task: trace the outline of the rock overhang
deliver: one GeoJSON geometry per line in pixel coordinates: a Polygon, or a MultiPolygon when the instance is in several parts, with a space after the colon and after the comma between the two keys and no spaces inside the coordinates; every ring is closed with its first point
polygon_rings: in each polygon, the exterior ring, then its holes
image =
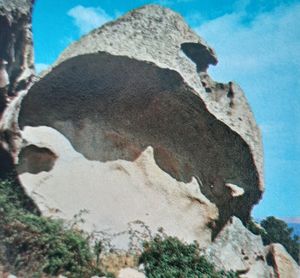
{"type": "Polygon", "coordinates": [[[253,204],[260,198],[256,168],[249,148],[242,138],[208,111],[206,105],[195,90],[189,86],[177,71],[159,67],[154,63],[138,60],[124,56],[118,56],[105,52],[98,52],[93,54],[86,54],[70,58],[55,67],[30,89],[22,104],[19,120],[20,127],[29,126],[48,126],[56,129],[68,138],[76,150],[90,160],[111,161],[122,159],[133,161],[149,146],[153,147],[155,160],[161,168],[179,181],[189,182],[194,175],[202,186],[201,191],[218,206],[223,224],[233,213],[246,220],[253,204]],[[234,199],[226,186],[226,182],[238,184],[246,193],[234,199]],[[39,107],[38,114],[35,107],[39,107]]]}
{"type": "Polygon", "coordinates": [[[259,190],[263,191],[264,187],[263,168],[263,155],[261,135],[248,102],[239,86],[234,84],[235,93],[234,106],[232,100],[227,96],[228,86],[214,81],[205,73],[208,66],[217,64],[217,58],[213,49],[186,24],[182,16],[171,10],[157,5],[147,5],[130,12],[116,20],[108,23],[84,36],[78,41],[70,45],[60,56],[54,66],[66,60],[79,55],[96,53],[102,51],[118,56],[126,56],[133,59],[153,63],[159,67],[177,71],[188,85],[201,97],[210,113],[240,135],[249,146],[256,165],[259,178],[259,190]],[[202,86],[204,81],[210,88],[202,86]],[[222,89],[217,85],[221,85],[222,89]]]}
{"type": "MultiPolygon", "coordinates": [[[[66,49],[55,64],[32,87],[22,103],[19,119],[20,128],[45,126],[56,129],[67,138],[76,151],[91,161],[107,162],[121,160],[129,161],[134,163],[149,146],[153,148],[155,162],[161,169],[179,182],[189,183],[193,177],[197,180],[201,192],[213,203],[217,205],[219,212],[218,226],[212,225],[216,231],[222,228],[231,215],[235,215],[244,221],[248,220],[253,205],[259,201],[263,190],[262,159],[262,149],[260,133],[244,94],[237,84],[224,84],[213,81],[206,72],[208,65],[218,63],[213,49],[194,33],[178,14],[168,9],[153,5],[149,5],[133,11],[115,21],[108,23],[86,35],[66,49]]],[[[43,152],[42,160],[47,162],[45,170],[52,174],[52,170],[59,159],[59,155],[50,149],[35,149],[34,156],[43,152]]]]}

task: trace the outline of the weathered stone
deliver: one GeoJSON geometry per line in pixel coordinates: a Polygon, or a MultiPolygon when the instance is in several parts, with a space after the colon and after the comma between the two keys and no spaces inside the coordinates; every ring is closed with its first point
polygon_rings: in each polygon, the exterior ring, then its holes
{"type": "MultiPolygon", "coordinates": [[[[218,119],[223,122],[242,137],[249,146],[253,153],[256,169],[259,175],[260,189],[263,189],[263,171],[262,166],[263,156],[261,143],[260,132],[256,124],[249,106],[245,98],[243,93],[237,84],[232,85],[234,92],[234,98],[228,97],[229,85],[215,82],[206,74],[206,70],[210,64],[214,65],[218,62],[216,56],[212,48],[208,46],[206,42],[191,30],[182,17],[176,13],[168,9],[153,5],[148,5],[130,12],[114,22],[111,22],[83,37],[65,50],[61,55],[56,65],[61,63],[66,60],[80,55],[93,54],[103,51],[116,56],[123,56],[135,59],[139,61],[145,61],[153,63],[161,68],[173,70],[179,73],[187,84],[195,90],[195,94],[200,96],[204,102],[207,109],[218,119]],[[230,107],[231,101],[234,101],[234,107],[230,107]],[[202,82],[206,82],[205,87],[202,82]],[[210,89],[211,93],[206,92],[210,89]]],[[[230,160],[225,163],[232,163],[230,160]]]]}
{"type": "Polygon", "coordinates": [[[269,255],[268,253],[268,258],[273,266],[275,273],[277,278],[296,278],[300,277],[300,270],[299,266],[286,250],[281,244],[275,243],[268,246],[269,255]]]}
{"type": "Polygon", "coordinates": [[[240,187],[237,185],[230,183],[226,183],[225,186],[229,188],[231,192],[231,195],[234,197],[238,197],[244,194],[244,189],[240,187]]]}
{"type": "MultiPolygon", "coordinates": [[[[48,126],[55,129],[65,136],[76,150],[88,159],[101,162],[114,161],[119,159],[134,162],[149,145],[153,147],[155,160],[161,169],[180,182],[189,183],[194,176],[200,185],[201,191],[209,200],[217,205],[220,215],[218,229],[234,214],[244,220],[248,218],[252,207],[260,198],[262,193],[261,156],[261,140],[253,116],[243,94],[237,85],[232,86],[235,95],[228,97],[228,85],[215,83],[204,74],[209,64],[217,63],[213,50],[187,26],[179,15],[167,9],[157,6],[144,6],[94,31],[69,47],[61,56],[56,65],[46,73],[44,77],[31,88],[22,105],[19,121],[22,128],[26,126],[48,126]],[[238,184],[245,193],[242,195],[233,197],[225,183],[238,184]],[[205,91],[211,86],[211,94],[205,91]]],[[[34,185],[36,177],[24,181],[24,186],[34,185]]],[[[92,182],[89,178],[82,181],[82,187],[92,182]]],[[[72,184],[75,178],[70,171],[68,179],[72,184]]],[[[84,208],[84,203],[77,202],[78,209],[84,208]]],[[[55,180],[50,178],[48,182],[50,188],[55,180]]],[[[95,195],[91,202],[98,202],[95,195]]],[[[64,186],[63,180],[57,181],[64,186]]],[[[44,196],[46,200],[51,196],[44,196]]]]}
{"type": "MultiPolygon", "coordinates": [[[[18,120],[21,103],[23,98],[28,91],[20,91],[16,97],[12,100],[4,112],[1,119],[0,124],[0,148],[3,149],[3,152],[8,152],[16,165],[18,162],[18,157],[19,153],[22,148],[22,140],[20,130],[18,124],[18,120]]],[[[6,169],[3,172],[8,172],[12,171],[13,165],[12,165],[1,168],[0,171],[1,174],[1,170],[6,169]]],[[[4,163],[4,161],[0,161],[0,163],[4,163]]]]}
{"type": "Polygon", "coordinates": [[[4,176],[13,171],[13,167],[10,163],[11,159],[10,154],[17,163],[17,153],[20,148],[20,141],[19,132],[16,115],[18,115],[20,102],[8,105],[12,107],[2,115],[3,110],[6,108],[6,94],[11,95],[16,95],[22,90],[28,87],[34,74],[33,51],[32,32],[31,27],[33,0],[0,0],[0,59],[5,59],[8,63],[6,67],[9,79],[9,83],[8,88],[5,88],[5,95],[1,91],[0,118],[0,176],[4,176]]]}
{"type": "MultiPolygon", "coordinates": [[[[52,168],[43,169],[38,175],[31,164],[35,164],[33,153],[30,157],[23,156],[23,160],[27,161],[26,167],[19,166],[29,171],[20,174],[21,182],[26,185],[27,194],[31,196],[44,215],[55,215],[62,218],[71,219],[81,208],[90,211],[83,216],[85,220],[84,229],[90,232],[102,230],[115,234],[122,232],[128,232],[112,238],[112,243],[119,248],[129,249],[127,244],[131,244],[128,234],[129,230],[128,223],[140,220],[150,227],[151,231],[155,232],[162,226],[167,233],[189,241],[201,240],[201,246],[207,246],[211,240],[211,231],[207,226],[218,218],[217,208],[201,193],[199,185],[194,177],[189,183],[180,182],[175,179],[158,167],[154,159],[153,148],[149,147],[144,150],[137,159],[133,161],[119,160],[107,162],[89,161],[81,154],[75,151],[69,141],[61,134],[55,130],[48,127],[26,127],[21,135],[33,152],[47,149],[54,154],[55,163],[51,162],[52,168]]],[[[138,232],[140,222],[132,226],[132,232],[138,232]]],[[[50,154],[40,151],[39,155],[45,154],[44,160],[48,159],[50,154]]],[[[43,160],[40,156],[39,161],[43,160]]]]}
{"type": "Polygon", "coordinates": [[[221,269],[238,271],[241,277],[249,277],[247,278],[262,277],[269,278],[272,273],[272,269],[267,264],[265,252],[261,237],[253,234],[243,226],[242,222],[237,217],[232,217],[227,224],[217,236],[214,241],[204,252],[207,257],[216,264],[217,267],[221,269]]]}
{"type": "Polygon", "coordinates": [[[8,62],[7,69],[9,75],[10,83],[9,89],[8,91],[9,95],[15,95],[17,92],[26,88],[30,82],[34,72],[33,54],[32,29],[31,23],[32,19],[32,14],[33,0],[0,0],[0,26],[1,30],[0,35],[0,58],[4,59],[8,62]]]}
{"type": "Polygon", "coordinates": [[[138,271],[134,269],[130,268],[123,268],[125,269],[121,269],[119,273],[118,278],[146,278],[145,274],[138,271]]]}

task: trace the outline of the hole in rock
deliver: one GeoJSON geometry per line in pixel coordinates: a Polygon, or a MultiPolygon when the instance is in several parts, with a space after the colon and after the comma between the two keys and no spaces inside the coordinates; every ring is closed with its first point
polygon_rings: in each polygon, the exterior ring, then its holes
{"type": "Polygon", "coordinates": [[[212,50],[209,49],[205,46],[199,43],[192,43],[189,42],[181,44],[181,49],[185,54],[185,55],[193,61],[197,66],[197,71],[199,72],[205,72],[210,64],[214,65],[218,64],[216,58],[211,54],[212,50]]]}
{"type": "Polygon", "coordinates": [[[53,167],[55,163],[56,158],[57,158],[55,154],[50,150],[47,148],[40,148],[34,145],[29,145],[22,149],[19,155],[19,163],[17,167],[17,170],[19,174],[21,174],[27,172],[33,174],[37,174],[43,171],[49,172],[53,167]]]}

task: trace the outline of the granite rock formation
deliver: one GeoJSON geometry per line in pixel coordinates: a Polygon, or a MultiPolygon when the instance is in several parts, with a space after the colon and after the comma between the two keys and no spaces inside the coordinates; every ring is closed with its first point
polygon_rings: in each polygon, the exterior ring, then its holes
{"type": "Polygon", "coordinates": [[[274,267],[275,275],[276,278],[293,278],[300,277],[300,267],[285,249],[281,244],[275,243],[268,246],[268,258],[273,266],[274,267]]]}
{"type": "MultiPolygon", "coordinates": [[[[170,10],[153,4],[130,12],[116,21],[109,23],[85,36],[65,50],[52,68],[32,87],[22,103],[19,120],[20,128],[44,126],[54,128],[69,140],[74,149],[89,160],[104,162],[119,160],[135,161],[145,150],[148,146],[152,146],[156,163],[161,169],[180,182],[188,183],[195,177],[203,194],[218,207],[220,216],[216,227],[220,229],[230,216],[235,215],[244,221],[248,219],[252,206],[260,199],[263,189],[261,139],[254,118],[243,93],[237,85],[233,83],[234,97],[228,97],[229,85],[217,83],[210,79],[206,72],[209,65],[218,63],[214,51],[190,29],[179,15],[170,10]],[[234,195],[226,183],[233,184],[242,189],[243,194],[234,195]]],[[[50,178],[46,183],[50,189],[52,183],[50,178]]]]}
{"type": "MultiPolygon", "coordinates": [[[[9,78],[9,85],[7,89],[8,96],[13,96],[18,95],[20,91],[27,89],[33,79],[34,73],[33,48],[32,31],[31,23],[34,0],[0,0],[0,58],[8,62],[6,67],[9,78]]],[[[13,161],[16,161],[20,140],[17,119],[20,101],[3,114],[6,104],[5,97],[1,91],[0,101],[2,104],[0,108],[0,176],[4,176],[13,169],[13,161]]]]}
{"type": "Polygon", "coordinates": [[[20,154],[19,168],[20,178],[27,192],[38,205],[44,215],[54,216],[70,220],[81,208],[89,211],[84,216],[85,222],[82,227],[87,231],[105,231],[113,235],[112,244],[122,249],[127,249],[129,241],[127,232],[131,226],[134,230],[142,228],[139,224],[141,220],[155,232],[162,226],[167,233],[189,241],[201,238],[201,246],[207,246],[211,239],[211,231],[207,225],[214,222],[218,216],[218,211],[215,205],[208,200],[201,192],[195,177],[188,183],[178,181],[158,167],[154,159],[153,147],[148,146],[133,162],[122,159],[105,162],[88,160],[80,153],[75,151],[70,142],[59,132],[49,127],[26,127],[22,133],[22,137],[27,143],[20,154]]]}
{"type": "MultiPolygon", "coordinates": [[[[15,163],[24,190],[32,199],[42,214],[71,220],[81,209],[88,210],[82,227],[87,231],[104,231],[113,236],[113,244],[122,249],[127,249],[129,243],[128,230],[148,227],[153,233],[161,226],[167,234],[176,236],[185,241],[197,240],[201,247],[206,247],[205,254],[221,268],[237,270],[242,277],[272,277],[273,273],[279,277],[292,277],[299,269],[280,247],[274,245],[265,250],[259,237],[250,233],[241,223],[248,220],[253,205],[260,200],[263,190],[263,158],[260,132],[241,88],[235,83],[222,84],[211,79],[207,72],[208,66],[217,64],[216,55],[211,47],[188,27],[183,18],[171,10],[154,5],[146,6],[128,13],[119,19],[91,32],[67,48],[53,66],[27,91],[33,72],[31,24],[32,0],[0,0],[0,56],[9,61],[10,93],[19,95],[9,104],[1,120],[0,176],[13,169],[15,163]],[[275,272],[269,266],[274,266],[275,272]]],[[[131,277],[133,271],[138,278],[144,275],[132,269],[124,269],[119,277],[131,277]]]]}
{"type": "Polygon", "coordinates": [[[31,24],[32,16],[31,18],[34,0],[0,0],[0,24],[1,28],[0,37],[0,58],[4,59],[8,62],[7,69],[10,80],[10,85],[8,93],[10,95],[14,95],[19,91],[25,89],[29,84],[34,73],[33,53],[32,28],[31,24]]]}
{"type": "Polygon", "coordinates": [[[261,237],[253,234],[245,228],[239,219],[235,217],[232,217],[215,239],[213,243],[205,250],[204,254],[221,269],[237,271],[240,275],[240,277],[255,277],[268,278],[273,276],[273,269],[267,263],[267,255],[261,237]]]}

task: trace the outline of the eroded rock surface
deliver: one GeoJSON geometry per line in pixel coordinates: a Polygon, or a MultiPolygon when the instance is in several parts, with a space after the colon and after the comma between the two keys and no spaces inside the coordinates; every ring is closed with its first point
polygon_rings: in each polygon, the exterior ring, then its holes
{"type": "Polygon", "coordinates": [[[267,263],[265,247],[263,245],[261,237],[253,234],[243,226],[242,222],[237,217],[232,217],[210,246],[203,253],[221,269],[238,271],[241,277],[255,278],[256,277],[268,278],[272,277],[273,271],[271,267],[267,263]]]}
{"type": "Polygon", "coordinates": [[[226,124],[242,138],[249,146],[256,165],[256,171],[258,172],[259,188],[263,191],[263,156],[260,132],[256,125],[252,112],[242,91],[237,84],[233,84],[233,95],[229,95],[229,85],[213,81],[206,73],[208,66],[217,64],[217,58],[212,48],[208,46],[206,42],[191,30],[180,15],[168,9],[153,5],[148,5],[127,14],[115,21],[111,22],[83,37],[65,50],[55,65],[73,57],[104,51],[116,56],[124,56],[141,61],[151,62],[161,68],[170,69],[178,72],[189,86],[194,89],[194,93],[200,96],[208,110],[218,119],[226,124]]]}
{"type": "MultiPolygon", "coordinates": [[[[54,215],[69,220],[83,208],[89,211],[84,217],[85,221],[84,228],[90,232],[97,231],[105,231],[111,234],[128,231],[128,223],[139,220],[150,226],[151,231],[156,231],[162,226],[168,234],[190,241],[201,238],[201,245],[205,246],[211,242],[211,232],[207,225],[218,218],[218,211],[215,205],[208,200],[201,192],[198,183],[194,177],[189,183],[179,182],[157,166],[153,156],[153,147],[147,147],[135,161],[117,160],[108,162],[90,161],[74,150],[68,140],[55,130],[48,127],[26,127],[22,135],[24,139],[32,146],[41,153],[48,149],[56,154],[57,159],[52,170],[48,172],[44,171],[37,174],[33,173],[24,173],[20,175],[21,182],[26,185],[27,192],[39,206],[43,214],[50,216],[54,215]]],[[[128,244],[127,236],[114,239],[117,247],[126,249],[128,244]]],[[[50,157],[48,151],[46,156],[50,157]]]]}
{"type": "Polygon", "coordinates": [[[9,82],[7,90],[1,89],[0,102],[0,161],[0,176],[4,177],[13,171],[13,164],[9,162],[12,160],[17,161],[17,154],[20,149],[20,145],[19,129],[17,120],[17,116],[19,111],[21,99],[12,103],[7,107],[6,93],[10,96],[20,95],[22,90],[28,87],[34,74],[33,52],[32,29],[31,23],[32,17],[33,0],[0,0],[0,59],[4,59],[8,63],[6,66],[9,82]]]}
{"type": "Polygon", "coordinates": [[[34,73],[32,31],[31,21],[32,19],[32,11],[34,0],[0,0],[0,24],[1,28],[0,35],[0,58],[4,59],[8,62],[7,69],[10,80],[9,95],[14,95],[19,91],[25,89],[29,84],[34,73]]]}
{"type": "Polygon", "coordinates": [[[246,221],[253,205],[260,199],[262,192],[262,163],[261,140],[252,113],[242,92],[236,84],[221,84],[210,79],[206,72],[208,66],[217,62],[214,51],[190,29],[179,15],[167,9],[157,6],[144,6],[92,32],[68,48],[53,67],[31,89],[23,101],[19,119],[27,150],[20,151],[20,176],[24,186],[45,214],[52,211],[60,212],[68,218],[81,209],[90,209],[89,224],[117,230],[123,228],[125,222],[138,219],[150,225],[163,226],[170,232],[186,240],[200,240],[205,245],[209,240],[212,231],[207,226],[220,230],[230,216],[235,215],[246,221]],[[43,161],[43,167],[33,167],[34,161],[43,161]],[[35,136],[42,131],[43,135],[37,142],[35,136]],[[217,227],[213,222],[217,216],[217,208],[219,212],[217,227]],[[59,145],[69,147],[60,150],[59,145]],[[153,193],[148,193],[149,184],[153,193]],[[102,202],[105,206],[98,207],[102,202]]]}

